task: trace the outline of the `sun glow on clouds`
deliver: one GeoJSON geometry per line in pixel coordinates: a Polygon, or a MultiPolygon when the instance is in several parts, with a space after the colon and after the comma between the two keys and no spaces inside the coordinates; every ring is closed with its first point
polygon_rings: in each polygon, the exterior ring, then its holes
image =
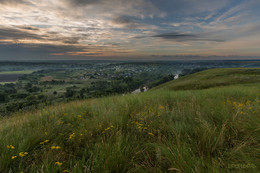
{"type": "MultiPolygon", "coordinates": [[[[29,51],[38,52],[45,52],[51,56],[60,57],[64,56],[75,57],[130,56],[168,55],[171,56],[183,54],[190,55],[222,55],[231,54],[250,55],[255,56],[260,54],[260,49],[255,45],[260,45],[260,36],[259,32],[260,24],[256,8],[260,3],[255,0],[250,0],[246,2],[237,3],[233,0],[222,0],[218,2],[214,2],[214,8],[203,0],[195,1],[205,7],[200,9],[200,5],[191,6],[194,0],[177,1],[163,0],[161,5],[158,1],[152,0],[133,0],[129,1],[121,0],[8,0],[2,0],[0,3],[0,49],[5,45],[18,45],[26,50],[26,57],[29,51]],[[206,6],[209,10],[205,10],[206,6]]],[[[4,52],[4,55],[17,56],[10,52],[4,52]]]]}

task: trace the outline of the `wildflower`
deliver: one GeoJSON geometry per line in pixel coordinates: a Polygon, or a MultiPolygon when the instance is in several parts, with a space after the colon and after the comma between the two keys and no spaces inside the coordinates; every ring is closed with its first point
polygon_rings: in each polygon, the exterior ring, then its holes
{"type": "Polygon", "coordinates": [[[159,105],[159,109],[164,109],[164,106],[161,105],[160,107],[159,105]]]}
{"type": "Polygon", "coordinates": [[[20,152],[19,155],[21,157],[23,157],[29,153],[27,152],[20,152]]]}
{"type": "Polygon", "coordinates": [[[55,146],[51,146],[52,151],[53,150],[57,148],[55,146]]]}
{"type": "Polygon", "coordinates": [[[50,142],[48,141],[50,140],[46,140],[44,141],[39,143],[42,144],[50,142]]]}
{"type": "Polygon", "coordinates": [[[71,133],[73,134],[70,134],[69,139],[71,139],[75,137],[75,133],[71,133]]]}
{"type": "Polygon", "coordinates": [[[64,170],[63,173],[68,172],[70,172],[68,170],[64,170]]]}
{"type": "Polygon", "coordinates": [[[56,150],[61,149],[61,147],[60,146],[56,146],[56,150]]]}
{"type": "Polygon", "coordinates": [[[61,166],[63,164],[60,162],[55,162],[56,165],[61,166]]]}
{"type": "Polygon", "coordinates": [[[19,155],[20,157],[24,157],[25,156],[22,151],[21,153],[20,151],[19,155]]]}
{"type": "Polygon", "coordinates": [[[18,156],[12,156],[11,159],[14,159],[18,156]]]}
{"type": "Polygon", "coordinates": [[[16,148],[12,145],[7,145],[7,148],[10,149],[14,149],[16,148]]]}
{"type": "Polygon", "coordinates": [[[154,134],[152,133],[148,133],[149,135],[154,136],[154,134]]]}

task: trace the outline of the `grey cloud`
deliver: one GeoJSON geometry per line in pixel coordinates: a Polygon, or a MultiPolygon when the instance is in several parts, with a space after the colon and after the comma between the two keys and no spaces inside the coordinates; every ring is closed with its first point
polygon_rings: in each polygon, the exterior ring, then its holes
{"type": "Polygon", "coordinates": [[[232,1],[233,0],[219,0],[217,1],[201,0],[159,0],[161,1],[155,0],[150,0],[159,8],[165,9],[168,13],[169,13],[173,15],[175,15],[175,14],[184,16],[192,14],[200,14],[206,12],[214,12],[222,8],[232,1]]]}
{"type": "Polygon", "coordinates": [[[18,29],[12,28],[0,28],[0,40],[3,39],[11,39],[15,41],[22,39],[31,40],[53,41],[59,41],[66,44],[78,44],[80,39],[79,37],[65,37],[58,34],[60,33],[56,32],[47,32],[46,34],[40,35],[34,34],[27,31],[37,31],[41,29],[33,27],[27,26],[18,26],[18,29]]]}
{"type": "Polygon", "coordinates": [[[130,17],[122,16],[116,16],[118,17],[114,17],[111,22],[112,26],[121,28],[130,29],[134,29],[147,30],[151,30],[159,28],[155,25],[151,25],[139,22],[138,20],[131,19],[130,17]]]}
{"type": "Polygon", "coordinates": [[[169,39],[180,40],[187,40],[185,39],[191,40],[196,39],[199,37],[195,34],[187,34],[175,32],[171,33],[167,33],[155,35],[151,36],[153,37],[157,37],[165,39],[169,39]]]}
{"type": "Polygon", "coordinates": [[[11,28],[0,28],[0,39],[26,39],[30,38],[31,39],[42,39],[41,37],[35,34],[30,33],[25,31],[20,30],[11,28]]]}
{"type": "Polygon", "coordinates": [[[135,29],[142,28],[143,26],[143,25],[127,17],[121,16],[117,16],[119,17],[114,17],[116,18],[112,19],[112,24],[113,24],[126,28],[131,29],[135,29]]]}
{"type": "Polygon", "coordinates": [[[29,26],[19,26],[17,27],[25,30],[38,31],[39,29],[40,28],[29,26]]]}
{"type": "Polygon", "coordinates": [[[25,0],[0,0],[0,4],[9,5],[16,5],[23,4],[30,5],[31,3],[25,0]]]}
{"type": "Polygon", "coordinates": [[[114,23],[119,24],[129,24],[136,23],[134,21],[126,17],[120,16],[115,18],[111,21],[114,23]]]}
{"type": "MultiPolygon", "coordinates": [[[[1,43],[1,40],[0,42],[0,56],[2,59],[6,59],[10,60],[11,59],[46,59],[51,58],[50,54],[55,53],[75,52],[76,52],[84,50],[86,52],[86,47],[75,46],[67,45],[60,45],[40,44],[11,44],[1,43]]],[[[64,57],[66,56],[61,56],[64,57]]]]}
{"type": "Polygon", "coordinates": [[[166,33],[149,36],[145,36],[137,37],[135,38],[148,38],[146,37],[161,38],[166,40],[181,41],[209,41],[222,42],[226,40],[214,38],[210,37],[208,33],[185,33],[177,32],[173,32],[171,33],[166,33]]]}
{"type": "Polygon", "coordinates": [[[64,38],[62,42],[68,44],[78,44],[80,39],[79,37],[70,37],[68,38],[64,38]]]}
{"type": "Polygon", "coordinates": [[[165,16],[165,13],[161,11],[149,0],[128,0],[130,1],[122,0],[66,0],[65,3],[69,5],[70,8],[72,4],[73,6],[78,9],[77,14],[75,16],[79,17],[81,13],[85,14],[86,10],[85,6],[90,8],[87,8],[88,13],[94,14],[100,16],[104,15],[105,17],[116,15],[122,15],[139,17],[140,18],[157,16],[161,17],[165,16]],[[80,9],[84,9],[81,12],[80,9]]]}
{"type": "Polygon", "coordinates": [[[105,0],[66,0],[71,4],[79,6],[83,5],[96,4],[103,2],[105,0]]]}
{"type": "Polygon", "coordinates": [[[23,0],[0,0],[0,4],[14,3],[22,3],[25,1],[23,0]]]}

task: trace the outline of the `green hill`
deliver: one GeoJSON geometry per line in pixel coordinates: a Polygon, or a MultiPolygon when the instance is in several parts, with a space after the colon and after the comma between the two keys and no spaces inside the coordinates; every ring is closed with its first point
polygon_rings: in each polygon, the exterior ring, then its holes
{"type": "Polygon", "coordinates": [[[260,166],[260,105],[260,69],[213,69],[186,76],[159,86],[147,92],[136,95],[115,96],[103,98],[72,102],[55,106],[47,107],[45,109],[26,113],[17,113],[13,116],[0,119],[0,172],[76,172],[161,172],[206,172],[260,172],[260,166]]]}

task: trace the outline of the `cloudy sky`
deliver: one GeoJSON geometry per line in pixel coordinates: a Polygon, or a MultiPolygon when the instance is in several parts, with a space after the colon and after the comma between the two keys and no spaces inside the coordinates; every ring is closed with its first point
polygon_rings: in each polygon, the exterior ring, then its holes
{"type": "Polygon", "coordinates": [[[207,57],[260,57],[260,0],[0,0],[0,60],[51,59],[116,59],[159,58],[194,57],[198,56],[207,57]]]}

